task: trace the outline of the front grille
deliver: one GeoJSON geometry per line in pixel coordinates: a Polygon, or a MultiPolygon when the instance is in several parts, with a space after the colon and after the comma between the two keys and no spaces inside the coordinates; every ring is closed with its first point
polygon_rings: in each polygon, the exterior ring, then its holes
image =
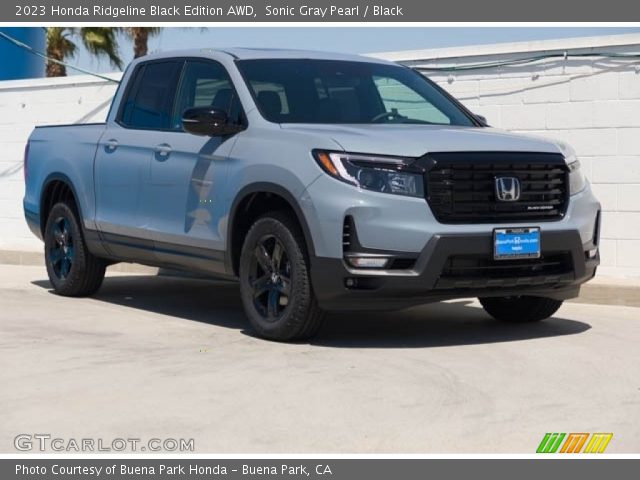
{"type": "Polygon", "coordinates": [[[573,281],[573,262],[570,252],[558,252],[560,253],[547,254],[538,259],[500,260],[495,260],[485,255],[455,255],[448,258],[435,288],[441,289],[460,288],[476,288],[539,285],[546,285],[573,281]]]}
{"type": "Polygon", "coordinates": [[[443,223],[461,223],[465,222],[486,223],[536,220],[537,221],[550,221],[562,218],[568,201],[568,172],[563,156],[558,154],[518,153],[506,152],[473,152],[469,153],[429,153],[432,165],[425,175],[427,200],[437,220],[443,223]],[[502,176],[518,178],[520,185],[520,200],[510,202],[497,200],[495,179],[502,176]]]}

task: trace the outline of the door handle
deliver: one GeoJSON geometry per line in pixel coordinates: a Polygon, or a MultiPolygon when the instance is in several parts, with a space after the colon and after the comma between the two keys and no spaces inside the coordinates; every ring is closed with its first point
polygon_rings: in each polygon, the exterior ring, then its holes
{"type": "Polygon", "coordinates": [[[105,144],[105,150],[109,153],[114,152],[118,147],[118,141],[114,139],[109,139],[105,144]]]}
{"type": "Polygon", "coordinates": [[[172,149],[170,145],[166,144],[160,144],[155,147],[155,151],[157,159],[161,161],[163,161],[167,159],[172,151],[172,149]]]}

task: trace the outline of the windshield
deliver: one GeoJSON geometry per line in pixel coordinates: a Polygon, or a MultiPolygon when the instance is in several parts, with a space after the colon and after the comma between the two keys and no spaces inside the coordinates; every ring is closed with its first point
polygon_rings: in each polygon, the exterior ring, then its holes
{"type": "Polygon", "coordinates": [[[261,113],[267,120],[277,123],[332,123],[355,124],[397,123],[473,126],[473,122],[462,110],[437,88],[416,72],[402,66],[363,62],[298,59],[260,59],[238,61],[237,65],[252,93],[261,113]]]}

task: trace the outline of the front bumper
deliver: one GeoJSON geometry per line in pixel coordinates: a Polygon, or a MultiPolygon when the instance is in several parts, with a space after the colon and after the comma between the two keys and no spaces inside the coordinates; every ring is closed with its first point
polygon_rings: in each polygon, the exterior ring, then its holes
{"type": "Polygon", "coordinates": [[[363,247],[374,250],[391,250],[416,254],[422,251],[433,235],[477,235],[490,234],[493,228],[523,226],[539,226],[542,232],[577,230],[584,244],[593,236],[595,217],[601,206],[589,187],[571,197],[566,213],[561,220],[547,221],[514,221],[492,224],[481,223],[443,224],[437,221],[425,199],[400,196],[361,190],[322,174],[305,191],[298,200],[313,242],[313,250],[316,256],[341,259],[343,255],[341,239],[345,217],[349,216],[353,218],[363,247]]]}
{"type": "Polygon", "coordinates": [[[299,199],[314,245],[311,261],[311,274],[314,290],[321,306],[328,310],[395,309],[448,299],[486,296],[535,295],[561,299],[573,298],[579,294],[580,285],[594,276],[599,260],[599,253],[589,256],[597,247],[600,204],[588,186],[581,192],[572,196],[564,216],[560,220],[498,223],[441,224],[435,219],[425,199],[404,197],[360,190],[323,174],[308,187],[299,199]],[[504,272],[497,275],[488,267],[485,274],[467,278],[463,275],[447,275],[452,257],[475,257],[492,268],[493,229],[518,226],[540,227],[542,258],[566,256],[565,269],[537,271],[535,259],[512,275],[504,272]],[[345,253],[342,240],[347,217],[353,220],[359,241],[358,248],[370,253],[397,254],[398,258],[413,257],[416,262],[406,270],[365,271],[352,269],[344,261],[345,253]]]}
{"type": "Polygon", "coordinates": [[[451,235],[434,235],[418,256],[412,270],[374,273],[350,269],[341,258],[313,257],[311,261],[311,273],[314,291],[322,308],[329,310],[351,310],[396,309],[454,298],[529,295],[565,299],[578,296],[580,285],[594,277],[599,261],[599,254],[597,250],[597,235],[587,243],[582,243],[579,232],[575,230],[541,232],[542,258],[508,263],[490,260],[493,238],[491,234],[451,235]],[[454,270],[452,260],[457,258],[464,259],[479,259],[483,268],[454,270]],[[564,262],[557,261],[551,270],[542,267],[545,258],[550,259],[566,258],[564,262]],[[473,271],[474,275],[464,275],[468,271],[473,271]]]}

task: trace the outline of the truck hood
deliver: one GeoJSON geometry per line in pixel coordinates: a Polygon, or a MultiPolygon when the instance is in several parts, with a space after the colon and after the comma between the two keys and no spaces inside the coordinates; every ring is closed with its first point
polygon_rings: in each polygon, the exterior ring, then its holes
{"type": "Polygon", "coordinates": [[[504,151],[554,153],[563,153],[562,147],[550,140],[511,133],[491,128],[479,128],[429,125],[388,124],[374,125],[346,125],[302,124],[282,124],[281,128],[288,131],[298,131],[305,134],[330,137],[346,151],[351,152],[412,157],[418,157],[430,152],[489,151],[504,151]]]}

